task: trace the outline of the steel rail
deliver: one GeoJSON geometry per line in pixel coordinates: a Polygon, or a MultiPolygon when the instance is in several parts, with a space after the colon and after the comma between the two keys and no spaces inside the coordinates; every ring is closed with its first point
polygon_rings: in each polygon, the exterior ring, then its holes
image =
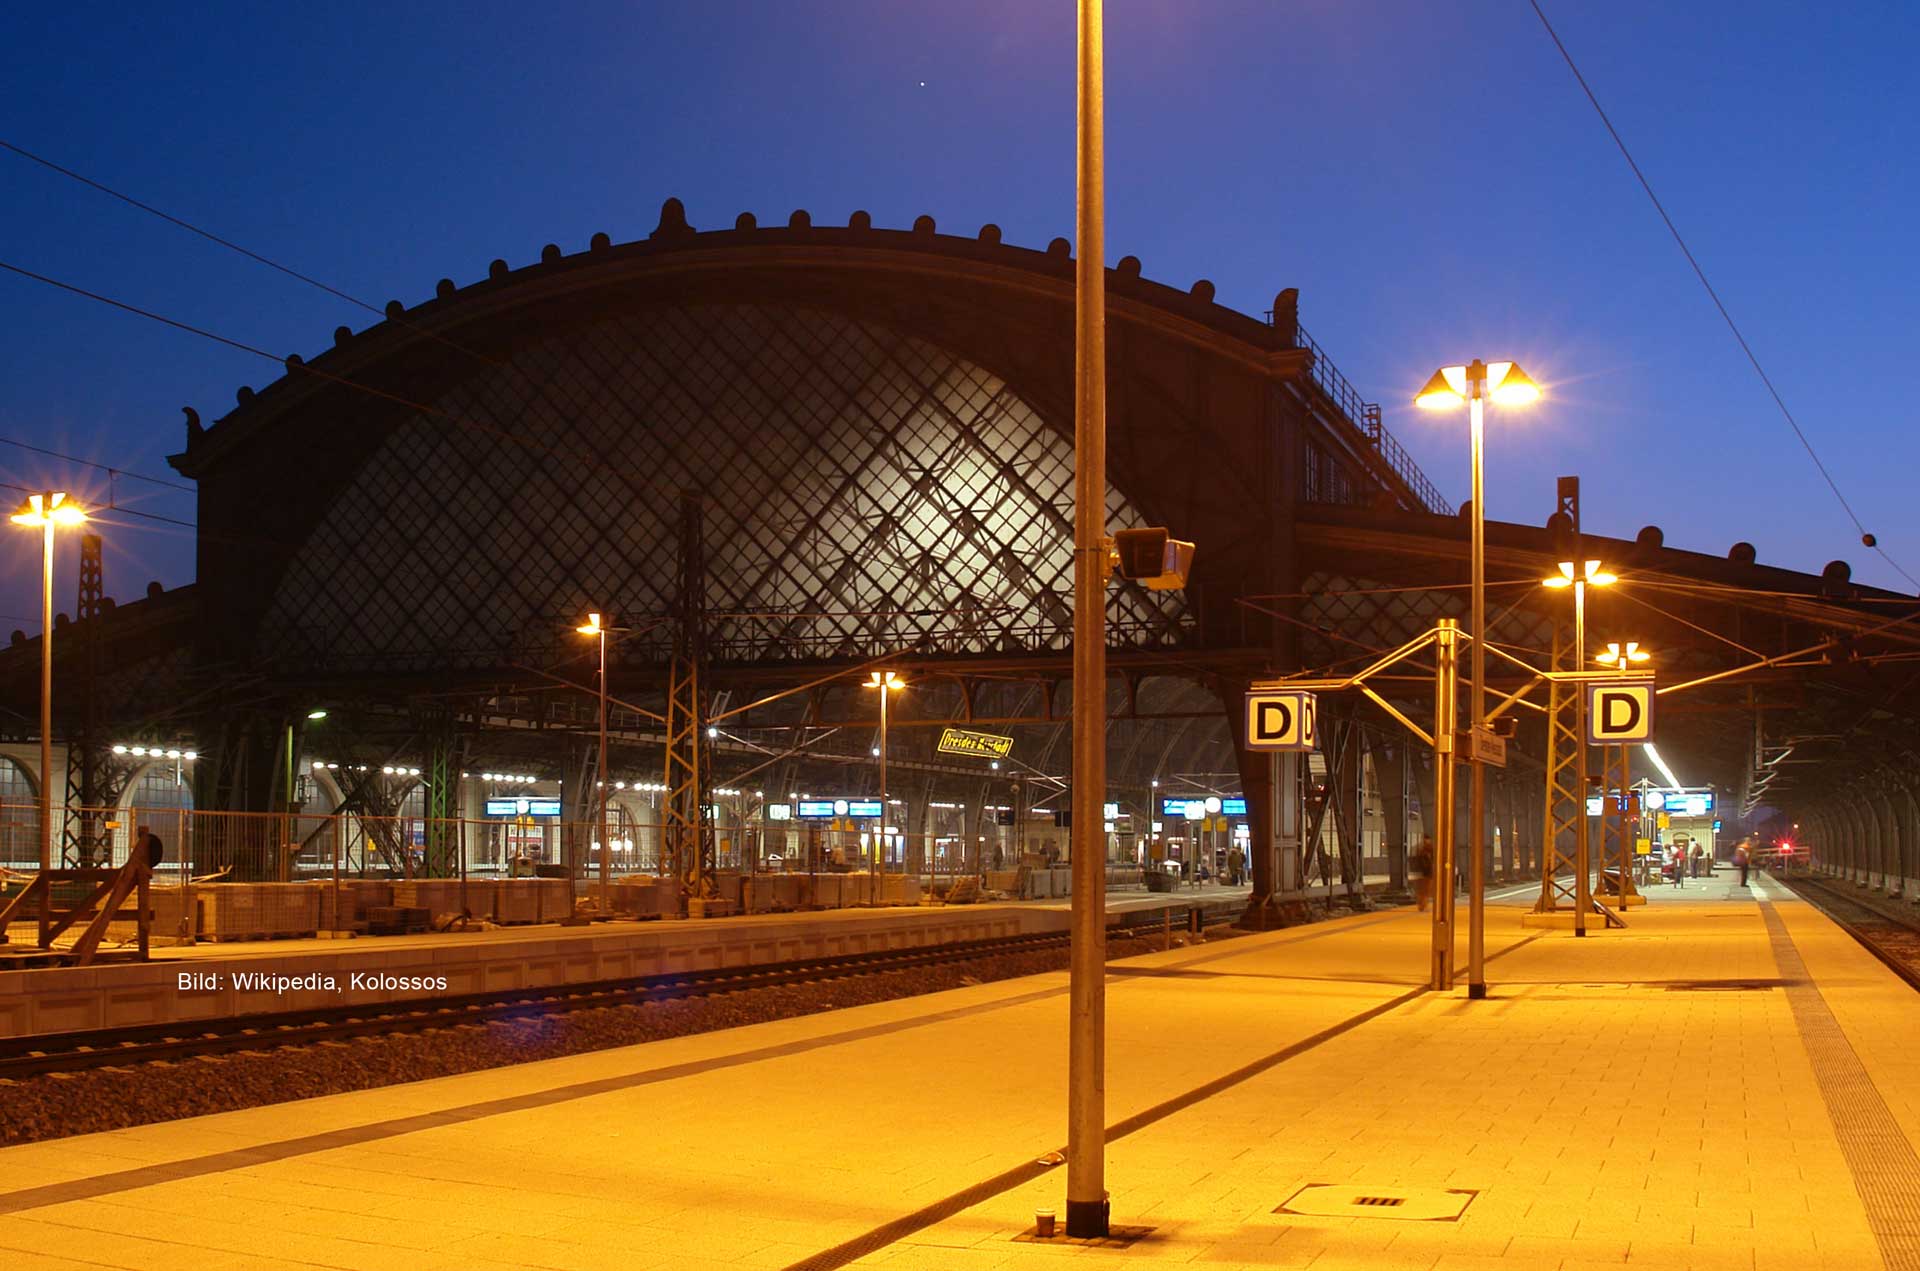
{"type": "MultiPolygon", "coordinates": [[[[234,1016],[217,1019],[37,1034],[0,1040],[0,1079],[19,1079],[58,1073],[311,1045],[329,1041],[429,1031],[629,1005],[671,1001],[850,978],[933,965],[965,963],[987,957],[1068,947],[1068,931],[1016,935],[745,967],[719,968],[572,984],[234,1016]]],[[[1160,931],[1160,910],[1141,910],[1141,919],[1111,924],[1109,935],[1147,936],[1160,931]]],[[[1212,925],[1238,917],[1238,905],[1203,908],[1202,924],[1212,925]]]]}

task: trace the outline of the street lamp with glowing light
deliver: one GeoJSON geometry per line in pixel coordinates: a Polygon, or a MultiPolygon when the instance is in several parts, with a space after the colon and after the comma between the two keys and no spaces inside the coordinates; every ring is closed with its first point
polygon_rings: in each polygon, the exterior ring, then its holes
{"type": "Polygon", "coordinates": [[[892,692],[903,690],[908,685],[892,670],[872,670],[862,688],[879,690],[879,747],[873,752],[879,758],[879,787],[881,810],[880,825],[876,827],[875,844],[870,863],[870,874],[878,875],[880,856],[886,841],[888,700],[892,692]]]}
{"type": "MultiPolygon", "coordinates": [[[[52,592],[55,528],[74,527],[87,521],[86,511],[63,492],[34,493],[10,518],[13,524],[42,530],[42,578],[43,622],[41,636],[42,669],[41,682],[41,760],[40,771],[41,835],[40,870],[44,873],[52,869],[53,841],[51,723],[53,616],[52,592]]],[[[47,932],[42,920],[42,936],[47,932]]]]}
{"type": "Polygon", "coordinates": [[[1609,642],[1605,649],[1595,655],[1595,662],[1622,671],[1628,670],[1631,663],[1645,662],[1651,659],[1651,653],[1641,648],[1636,641],[1629,641],[1623,646],[1618,642],[1609,642]]]}
{"type": "MultiPolygon", "coordinates": [[[[1541,388],[1513,361],[1486,362],[1477,359],[1467,365],[1440,367],[1415,398],[1415,405],[1428,410],[1452,410],[1465,403],[1469,409],[1471,466],[1471,679],[1469,728],[1477,736],[1486,728],[1485,677],[1484,407],[1489,399],[1505,407],[1525,406],[1541,398],[1541,388]]],[[[1483,846],[1485,798],[1484,767],[1477,742],[1471,749],[1469,811],[1469,999],[1485,998],[1484,916],[1485,864],[1483,846]]],[[[1445,963],[1451,976],[1451,872],[1446,873],[1448,904],[1435,906],[1436,939],[1448,941],[1445,963]]],[[[1441,835],[1446,871],[1452,871],[1454,834],[1441,835]]]]}
{"type": "Polygon", "coordinates": [[[625,632],[630,629],[604,624],[600,612],[590,612],[587,622],[577,627],[576,633],[596,640],[598,645],[598,779],[596,783],[599,827],[598,850],[599,903],[602,912],[611,912],[610,897],[611,843],[608,816],[608,792],[605,780],[608,770],[608,713],[607,652],[609,635],[625,632]]]}

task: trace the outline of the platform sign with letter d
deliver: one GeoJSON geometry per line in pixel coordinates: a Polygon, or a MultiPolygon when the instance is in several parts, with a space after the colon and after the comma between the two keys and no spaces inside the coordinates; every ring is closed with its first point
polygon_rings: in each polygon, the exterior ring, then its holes
{"type": "Polygon", "coordinates": [[[1652,681],[1628,683],[1595,682],[1587,685],[1587,743],[1597,745],[1615,745],[1647,742],[1652,738],[1655,689],[1652,681]]]}
{"type": "Polygon", "coordinates": [[[1312,751],[1316,745],[1316,698],[1313,693],[1301,691],[1257,691],[1248,692],[1246,699],[1246,745],[1249,750],[1270,751],[1312,751]]]}

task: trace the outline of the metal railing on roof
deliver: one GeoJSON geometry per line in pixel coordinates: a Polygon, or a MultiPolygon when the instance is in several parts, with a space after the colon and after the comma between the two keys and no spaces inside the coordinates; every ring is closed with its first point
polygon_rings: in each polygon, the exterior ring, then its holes
{"type": "MultiPolygon", "coordinates": [[[[1429,511],[1441,515],[1452,515],[1455,509],[1420,469],[1409,453],[1382,425],[1380,405],[1366,402],[1311,336],[1295,322],[1293,329],[1293,346],[1311,352],[1310,377],[1334,408],[1377,455],[1389,470],[1404,483],[1417,502],[1429,511]]],[[[1274,325],[1274,312],[1270,310],[1265,314],[1269,324],[1274,325]]]]}

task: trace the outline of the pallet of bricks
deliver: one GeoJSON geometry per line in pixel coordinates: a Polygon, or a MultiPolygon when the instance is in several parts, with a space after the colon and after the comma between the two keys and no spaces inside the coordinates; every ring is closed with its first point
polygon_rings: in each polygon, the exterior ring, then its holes
{"type": "MultiPolygon", "coordinates": [[[[645,919],[675,916],[678,910],[678,893],[675,880],[647,875],[630,875],[614,880],[610,901],[613,912],[645,919]]],[[[589,886],[589,895],[597,895],[597,883],[589,886]]]]}
{"type": "Polygon", "coordinates": [[[320,895],[320,925],[323,930],[360,932],[370,929],[372,910],[391,907],[393,903],[393,883],[387,880],[350,878],[337,881],[323,880],[315,883],[320,895]]]}
{"type": "Polygon", "coordinates": [[[224,882],[194,887],[200,938],[216,941],[256,940],[317,935],[320,923],[320,896],[317,884],[224,882]]]}
{"type": "Polygon", "coordinates": [[[486,917],[498,925],[527,925],[538,921],[538,897],[531,885],[535,879],[490,879],[469,884],[469,905],[475,917],[486,917]]]}

